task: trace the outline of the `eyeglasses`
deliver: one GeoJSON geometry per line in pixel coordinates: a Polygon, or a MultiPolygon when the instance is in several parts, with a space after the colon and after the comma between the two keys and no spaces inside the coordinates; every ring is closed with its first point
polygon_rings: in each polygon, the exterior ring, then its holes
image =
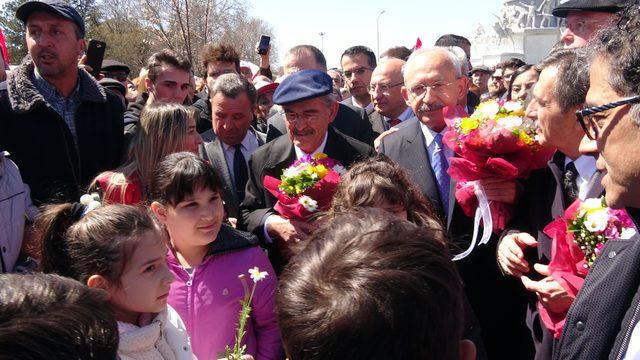
{"type": "Polygon", "coordinates": [[[437,82],[433,84],[419,84],[415,85],[409,89],[409,93],[415,98],[423,96],[426,93],[427,89],[431,89],[431,91],[437,94],[443,94],[446,89],[446,87],[454,84],[450,82],[437,82]]]}
{"type": "Polygon", "coordinates": [[[388,95],[390,89],[404,84],[404,82],[399,82],[399,83],[388,85],[390,84],[370,84],[368,91],[370,95],[376,93],[376,90],[383,94],[388,95]]]}
{"type": "Polygon", "coordinates": [[[597,140],[601,129],[597,122],[591,117],[595,114],[629,104],[640,102],[640,95],[639,95],[598,106],[591,107],[576,111],[577,120],[585,133],[590,140],[597,140]]]}
{"type": "Polygon", "coordinates": [[[317,122],[320,118],[320,114],[316,113],[304,113],[300,114],[292,112],[288,112],[284,111],[284,117],[287,122],[295,124],[301,122],[312,123],[317,122]]]}
{"type": "Polygon", "coordinates": [[[349,72],[348,70],[344,71],[344,76],[348,79],[350,79],[354,74],[358,76],[364,75],[363,74],[367,71],[371,71],[374,69],[363,67],[361,67],[349,72]]]}
{"type": "Polygon", "coordinates": [[[583,34],[587,28],[587,24],[600,23],[601,23],[607,20],[605,20],[600,19],[596,20],[581,20],[570,23],[565,22],[565,24],[560,27],[561,34],[564,34],[567,30],[571,30],[572,33],[577,34],[583,34]]]}

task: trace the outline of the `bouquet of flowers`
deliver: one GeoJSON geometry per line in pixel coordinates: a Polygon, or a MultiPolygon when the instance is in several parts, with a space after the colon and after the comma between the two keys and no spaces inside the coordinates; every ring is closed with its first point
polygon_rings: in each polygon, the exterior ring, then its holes
{"type": "MultiPolygon", "coordinates": [[[[470,117],[457,118],[449,124],[451,128],[444,136],[445,143],[457,153],[458,157],[451,158],[448,173],[457,181],[455,196],[467,216],[473,216],[483,198],[483,192],[476,180],[491,178],[510,180],[526,177],[531,170],[545,166],[552,154],[552,150],[542,148],[536,140],[536,125],[534,121],[524,118],[525,110],[522,103],[514,101],[492,100],[481,103],[470,117]]],[[[513,214],[513,206],[502,203],[492,202],[487,204],[491,217],[491,224],[484,223],[485,228],[489,226],[496,232],[503,230],[513,214]]]]}
{"type": "Polygon", "coordinates": [[[326,210],[330,204],[340,181],[340,176],[347,171],[338,161],[329,158],[326,154],[320,153],[313,156],[308,155],[298,160],[285,170],[279,180],[267,175],[264,180],[264,187],[279,200],[273,208],[286,219],[293,219],[306,220],[314,213],[320,210],[326,210]]]}
{"type": "MultiPolygon", "coordinates": [[[[564,216],[557,218],[545,227],[544,233],[552,239],[552,256],[549,265],[549,271],[552,277],[573,297],[577,296],[587,274],[607,240],[629,239],[636,234],[635,226],[625,210],[617,210],[608,208],[603,197],[588,199],[583,202],[577,200],[565,211],[564,216]]],[[[539,304],[538,308],[542,319],[548,329],[553,332],[556,338],[560,337],[566,316],[566,313],[559,314],[550,312],[539,304]]]]}

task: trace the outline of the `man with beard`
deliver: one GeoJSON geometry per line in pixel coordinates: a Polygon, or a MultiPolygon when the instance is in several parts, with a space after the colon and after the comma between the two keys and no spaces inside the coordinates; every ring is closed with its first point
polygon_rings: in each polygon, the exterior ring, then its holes
{"type": "Polygon", "coordinates": [[[255,234],[269,250],[269,255],[275,270],[279,273],[286,264],[290,248],[297,242],[306,239],[316,227],[314,223],[300,220],[283,218],[272,208],[278,200],[265,188],[263,183],[265,176],[279,178],[284,170],[297,160],[307,155],[323,153],[340,162],[343,166],[348,167],[360,157],[375,154],[371,147],[339,132],[329,126],[338,113],[338,105],[332,94],[332,80],[325,71],[315,70],[303,70],[291,74],[279,85],[274,94],[273,101],[283,108],[287,134],[276,139],[262,146],[252,154],[249,164],[249,179],[247,183],[244,200],[240,207],[243,222],[238,226],[255,234]]]}
{"type": "Polygon", "coordinates": [[[85,50],[85,27],[83,19],[74,8],[62,1],[28,1],[17,8],[16,17],[26,25],[25,37],[29,55],[18,68],[12,71],[0,90],[0,149],[10,152],[12,159],[20,168],[24,182],[30,186],[34,203],[38,205],[54,200],[78,201],[80,194],[79,189],[85,187],[99,173],[116,167],[122,158],[123,142],[123,104],[116,95],[100,86],[86,71],[78,69],[78,60],[85,50]]]}

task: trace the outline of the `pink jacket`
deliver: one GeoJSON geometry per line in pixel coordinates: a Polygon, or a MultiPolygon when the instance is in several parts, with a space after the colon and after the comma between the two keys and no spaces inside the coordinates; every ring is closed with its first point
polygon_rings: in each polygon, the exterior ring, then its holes
{"type": "Polygon", "coordinates": [[[283,359],[283,350],[275,312],[275,294],[277,287],[277,280],[273,269],[264,251],[259,247],[254,245],[257,240],[248,234],[223,225],[217,238],[211,245],[209,253],[203,262],[191,275],[181,266],[172,251],[169,251],[167,259],[169,267],[176,277],[171,287],[168,302],[178,313],[185,323],[192,344],[194,355],[199,359],[215,359],[223,357],[226,345],[232,348],[235,340],[236,328],[241,307],[240,302],[244,295],[243,288],[237,275],[243,274],[247,277],[249,288],[253,287],[253,282],[249,277],[248,270],[256,265],[262,271],[268,271],[268,276],[258,283],[252,303],[251,318],[247,325],[244,342],[247,346],[246,353],[254,356],[256,360],[283,359]]]}

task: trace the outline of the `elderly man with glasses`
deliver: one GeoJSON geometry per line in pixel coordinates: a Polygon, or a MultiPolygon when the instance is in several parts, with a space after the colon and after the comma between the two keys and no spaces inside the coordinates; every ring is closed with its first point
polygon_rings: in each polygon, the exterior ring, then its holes
{"type": "Polygon", "coordinates": [[[402,59],[389,58],[382,61],[375,69],[372,74],[370,84],[368,89],[374,106],[374,111],[369,114],[369,118],[374,132],[380,134],[414,117],[413,111],[406,103],[401,93],[401,87],[404,83],[402,72],[402,68],[405,63],[402,59]]]}
{"type": "MultiPolygon", "coordinates": [[[[606,203],[613,208],[625,208],[637,226],[640,214],[640,154],[637,150],[640,139],[639,97],[640,93],[640,51],[637,41],[640,36],[640,9],[637,3],[624,10],[616,24],[598,35],[590,46],[590,87],[586,96],[585,109],[578,112],[578,122],[587,131],[579,149],[585,153],[598,153],[597,167],[607,173],[601,180],[606,192],[606,203]]],[[[636,233],[630,240],[609,240],[601,250],[568,314],[554,359],[568,359],[585,358],[640,359],[640,270],[640,238],[636,233]]]]}
{"type": "Polygon", "coordinates": [[[565,23],[562,27],[561,40],[566,48],[576,48],[585,46],[590,39],[594,36],[598,30],[612,23],[615,18],[615,14],[624,8],[625,6],[634,1],[626,0],[569,0],[562,3],[552,10],[552,14],[556,17],[565,19],[565,23]]]}

